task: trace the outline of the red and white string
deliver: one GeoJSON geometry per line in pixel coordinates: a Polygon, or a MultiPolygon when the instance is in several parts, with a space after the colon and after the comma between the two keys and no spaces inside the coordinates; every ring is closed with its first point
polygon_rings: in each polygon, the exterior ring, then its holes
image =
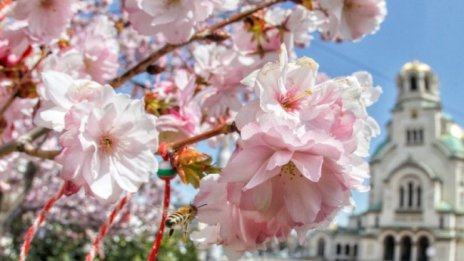
{"type": "Polygon", "coordinates": [[[85,260],[88,261],[92,261],[95,257],[100,247],[100,245],[114,221],[116,217],[130,199],[132,197],[133,193],[127,193],[118,203],[114,208],[101,227],[99,233],[95,239],[92,245],[92,249],[90,251],[87,255],[85,260]]]}
{"type": "Polygon", "coordinates": [[[66,181],[61,187],[59,191],[52,196],[46,203],[38,216],[35,220],[33,224],[29,227],[25,236],[23,244],[21,248],[20,256],[18,260],[21,261],[25,261],[29,251],[32,240],[34,236],[44,221],[47,214],[51,208],[56,202],[59,199],[64,195],[67,185],[66,181]]]}

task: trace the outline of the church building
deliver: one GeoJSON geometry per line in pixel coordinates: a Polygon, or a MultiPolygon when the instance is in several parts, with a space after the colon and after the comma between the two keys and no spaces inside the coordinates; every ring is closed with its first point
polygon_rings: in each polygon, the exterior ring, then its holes
{"type": "Polygon", "coordinates": [[[368,208],[365,212],[350,217],[348,226],[316,231],[311,234],[309,244],[311,260],[348,261],[464,261],[464,145],[463,138],[464,130],[454,122],[450,116],[442,111],[437,77],[428,65],[414,61],[404,65],[397,77],[398,95],[392,113],[392,117],[386,128],[387,137],[376,149],[370,160],[371,175],[368,208]]]}

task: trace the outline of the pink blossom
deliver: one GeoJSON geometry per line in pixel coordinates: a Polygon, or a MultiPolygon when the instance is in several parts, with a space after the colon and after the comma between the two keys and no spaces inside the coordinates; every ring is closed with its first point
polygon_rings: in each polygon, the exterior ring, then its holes
{"type": "Polygon", "coordinates": [[[82,52],[74,48],[70,48],[72,49],[60,50],[51,54],[46,58],[44,60],[41,65],[42,72],[50,71],[54,71],[64,73],[71,76],[76,79],[90,77],[85,73],[85,69],[82,52]]]}
{"type": "MultiPolygon", "coordinates": [[[[285,46],[283,44],[279,58],[279,63],[268,63],[245,78],[242,83],[254,89],[259,99],[259,111],[267,113],[271,113],[276,117],[293,120],[294,122],[298,122],[302,109],[314,90],[315,83],[317,75],[318,64],[310,58],[305,57],[289,63],[285,46]]],[[[237,118],[238,125],[243,126],[243,121],[249,121],[246,119],[242,119],[240,115],[242,115],[249,119],[254,114],[249,112],[240,114],[237,118]]],[[[242,110],[243,111],[252,109],[255,104],[251,104],[242,110]]]]}
{"type": "MultiPolygon", "coordinates": [[[[32,116],[34,112],[34,107],[37,105],[38,99],[27,99],[18,97],[14,99],[10,106],[7,108],[0,119],[0,144],[1,144],[16,138],[25,133],[31,128],[33,127],[32,120],[32,116]]],[[[2,80],[0,83],[0,105],[6,104],[7,100],[11,98],[12,93],[10,88],[13,83],[8,80],[2,80]]]]}
{"type": "Polygon", "coordinates": [[[31,41],[29,36],[27,33],[27,26],[28,26],[26,22],[15,22],[8,25],[2,30],[0,32],[0,63],[6,66],[10,66],[14,65],[20,61],[27,53],[31,45],[31,41]]]}
{"type": "Polygon", "coordinates": [[[95,17],[93,22],[87,27],[85,31],[79,33],[73,40],[73,48],[62,51],[61,50],[49,56],[44,62],[42,67],[44,71],[51,70],[62,72],[71,75],[75,78],[88,78],[98,82],[103,83],[116,75],[118,67],[118,58],[119,46],[116,40],[116,32],[114,28],[114,23],[104,16],[95,17]]]}
{"type": "Polygon", "coordinates": [[[322,29],[324,38],[330,40],[359,40],[367,34],[375,33],[379,28],[380,23],[383,22],[387,12],[386,9],[386,0],[320,0],[320,5],[322,9],[327,11],[329,15],[327,22],[322,29]]]}
{"type": "Polygon", "coordinates": [[[202,247],[206,247],[213,244],[219,244],[223,246],[224,252],[229,260],[238,260],[245,251],[250,251],[263,248],[263,244],[274,230],[271,225],[267,226],[265,222],[261,222],[255,219],[256,212],[250,211],[245,211],[227,201],[227,193],[223,193],[229,190],[227,184],[219,183],[216,175],[210,175],[201,180],[200,190],[195,199],[194,204],[207,204],[199,212],[197,216],[200,222],[211,224],[191,234],[191,238],[202,247]]]}
{"type": "MultiPolygon", "coordinates": [[[[291,11],[283,25],[287,30],[283,31],[284,43],[288,46],[292,46],[294,42],[298,47],[307,47],[312,39],[311,33],[317,31],[320,26],[323,22],[321,15],[317,12],[311,12],[302,6],[301,5],[297,5],[294,10],[291,11]]],[[[291,50],[294,48],[290,47],[288,48],[291,50]]]]}
{"type": "Polygon", "coordinates": [[[235,50],[228,49],[223,46],[215,44],[197,45],[194,50],[194,56],[196,61],[195,72],[202,77],[209,85],[202,90],[198,95],[199,99],[204,111],[207,111],[209,115],[214,116],[224,115],[228,111],[239,111],[242,102],[238,98],[240,92],[248,92],[248,89],[243,87],[240,81],[247,75],[259,66],[260,62],[256,59],[246,56],[235,50]]]}
{"type": "Polygon", "coordinates": [[[259,12],[250,17],[241,24],[236,24],[233,28],[233,32],[232,39],[236,49],[240,51],[243,55],[254,56],[264,61],[269,61],[274,60],[282,42],[281,36],[279,30],[275,27],[279,20],[283,20],[279,11],[278,15],[267,15],[270,11],[267,13],[259,12]],[[280,19],[276,21],[272,21],[272,18],[280,19]]]}
{"type": "Polygon", "coordinates": [[[321,13],[309,11],[302,6],[298,5],[292,10],[275,7],[267,9],[264,13],[257,13],[247,19],[242,25],[238,25],[234,27],[234,31],[233,38],[236,48],[246,55],[259,55],[264,62],[275,60],[277,52],[281,44],[285,44],[291,53],[295,45],[302,47],[307,46],[312,38],[311,33],[316,31],[324,21],[321,13]]]}
{"type": "Polygon", "coordinates": [[[199,22],[203,21],[209,17],[215,9],[224,10],[230,10],[235,8],[238,2],[237,0],[200,0],[196,1],[182,0],[171,1],[157,0],[126,0],[125,7],[129,13],[129,17],[135,29],[144,34],[161,34],[168,43],[180,43],[189,39],[194,34],[194,26],[199,22]]]}
{"type": "Polygon", "coordinates": [[[49,71],[42,73],[43,86],[38,89],[38,92],[41,99],[41,107],[37,113],[34,122],[37,125],[53,129],[57,131],[62,131],[65,127],[65,117],[74,105],[85,102],[94,103],[102,103],[114,94],[114,90],[109,86],[103,86],[95,82],[88,80],[75,80],[70,76],[63,73],[52,71],[49,71]]]}
{"type": "MultiPolygon", "coordinates": [[[[163,136],[173,136],[170,138],[176,140],[188,137],[196,133],[200,124],[201,112],[198,102],[193,99],[196,84],[194,75],[189,75],[185,70],[178,70],[174,77],[174,87],[177,89],[176,96],[178,110],[170,109],[168,113],[160,116],[157,122],[157,127],[163,136]]],[[[170,90],[165,88],[165,92],[170,90]]]]}
{"type": "Polygon", "coordinates": [[[78,35],[77,46],[82,51],[83,59],[84,71],[91,76],[92,80],[102,83],[116,75],[118,67],[118,58],[119,46],[116,40],[116,31],[114,27],[114,23],[105,16],[96,17],[94,21],[87,29],[87,30],[78,35]]]}
{"type": "Polygon", "coordinates": [[[103,107],[93,107],[86,118],[82,120],[80,126],[67,131],[60,137],[60,142],[63,147],[62,153],[56,158],[57,162],[63,165],[61,175],[65,180],[69,180],[79,186],[83,186],[87,192],[104,202],[115,202],[120,196],[122,191],[136,192],[142,183],[147,182],[151,174],[157,171],[158,164],[153,152],[157,151],[158,139],[155,123],[155,117],[145,113],[143,102],[131,100],[128,96],[120,94],[115,96],[103,107]]]}
{"type": "Polygon", "coordinates": [[[270,63],[250,75],[244,82],[255,89],[259,99],[249,105],[237,115],[237,122],[241,132],[241,136],[236,150],[220,175],[218,180],[208,180],[201,184],[199,193],[195,200],[195,204],[207,204],[198,215],[200,221],[210,225],[206,230],[197,234],[196,238],[208,244],[221,244],[231,252],[234,260],[246,251],[250,251],[262,247],[265,242],[273,238],[286,238],[293,229],[303,236],[309,229],[328,224],[340,209],[351,204],[351,189],[365,189],[363,183],[368,176],[368,166],[365,161],[366,149],[372,137],[378,134],[378,127],[373,119],[368,116],[366,108],[377,99],[380,89],[372,87],[372,79],[367,73],[357,73],[352,76],[332,79],[316,85],[317,65],[311,58],[301,58],[294,62],[287,61],[287,54],[283,46],[280,56],[280,63],[270,63]],[[218,196],[219,191],[227,191],[225,196],[218,196]]]}
{"type": "Polygon", "coordinates": [[[13,11],[16,19],[28,21],[28,29],[31,35],[45,42],[49,41],[60,36],[60,35],[68,25],[72,15],[72,8],[73,0],[18,0],[16,5],[13,11]]]}
{"type": "Polygon", "coordinates": [[[285,126],[278,126],[262,129],[258,125],[251,123],[241,129],[241,141],[238,149],[226,166],[220,176],[217,186],[226,186],[219,191],[227,191],[227,200],[219,204],[213,203],[221,197],[211,196],[204,200],[202,192],[209,193],[213,186],[204,188],[202,183],[199,194],[195,200],[196,204],[209,204],[200,210],[199,221],[215,226],[219,226],[219,236],[214,243],[220,243],[226,248],[240,253],[256,249],[272,238],[285,238],[292,229],[297,229],[304,233],[308,229],[325,223],[333,217],[337,210],[349,203],[350,189],[344,181],[344,171],[340,160],[343,154],[343,146],[332,137],[314,132],[307,132],[296,136],[292,134],[292,129],[285,126]]]}

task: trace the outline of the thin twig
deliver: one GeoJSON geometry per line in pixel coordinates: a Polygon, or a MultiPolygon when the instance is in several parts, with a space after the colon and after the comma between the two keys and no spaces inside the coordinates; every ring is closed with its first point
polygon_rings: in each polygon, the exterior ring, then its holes
{"type": "Polygon", "coordinates": [[[231,123],[231,124],[224,123],[213,129],[195,136],[182,140],[175,142],[174,142],[167,144],[167,148],[166,149],[167,151],[172,150],[176,150],[182,147],[196,143],[222,134],[226,134],[234,132],[238,132],[238,130],[235,125],[235,123],[231,123]]]}
{"type": "Polygon", "coordinates": [[[8,99],[4,105],[0,110],[0,118],[1,120],[4,114],[11,105],[13,102],[17,94],[16,90],[15,93],[12,94],[8,99]]]}
{"type": "Polygon", "coordinates": [[[29,142],[23,142],[19,144],[18,149],[19,152],[23,152],[31,156],[37,157],[39,158],[52,160],[62,151],[60,150],[42,150],[38,147],[36,147],[29,142]]]}
{"type": "Polygon", "coordinates": [[[195,41],[208,39],[209,36],[216,30],[226,26],[233,23],[237,22],[254,13],[260,10],[271,6],[278,3],[286,1],[287,0],[272,0],[256,5],[255,7],[243,12],[236,14],[201,31],[195,34],[187,41],[183,43],[177,44],[166,44],[162,47],[134,66],[121,75],[111,80],[109,84],[116,88],[120,87],[127,81],[136,75],[145,71],[147,67],[155,62],[160,58],[165,55],[179,48],[186,46],[195,41]]]}
{"type": "Polygon", "coordinates": [[[35,70],[48,54],[49,53],[44,50],[43,50],[40,57],[39,58],[36,62],[19,80],[15,85],[14,91],[13,92],[4,105],[0,110],[0,120],[3,116],[3,115],[11,105],[16,97],[18,96],[19,92],[19,88],[20,88],[23,81],[31,74],[33,70],[35,70]]]}
{"type": "Polygon", "coordinates": [[[48,133],[50,130],[46,128],[42,128],[40,127],[32,130],[16,139],[6,143],[1,146],[0,147],[0,158],[9,154],[16,151],[19,151],[19,147],[23,144],[28,142],[32,142],[38,138],[48,133]]]}

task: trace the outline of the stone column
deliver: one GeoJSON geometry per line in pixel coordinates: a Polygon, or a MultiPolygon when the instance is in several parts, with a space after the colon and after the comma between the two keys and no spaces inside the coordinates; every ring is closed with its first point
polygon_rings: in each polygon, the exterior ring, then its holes
{"type": "Polygon", "coordinates": [[[395,244],[394,257],[394,261],[400,261],[400,259],[401,245],[400,241],[396,241],[395,244]]]}
{"type": "Polygon", "coordinates": [[[417,259],[417,242],[415,241],[412,242],[411,257],[411,261],[416,261],[417,259]]]}

